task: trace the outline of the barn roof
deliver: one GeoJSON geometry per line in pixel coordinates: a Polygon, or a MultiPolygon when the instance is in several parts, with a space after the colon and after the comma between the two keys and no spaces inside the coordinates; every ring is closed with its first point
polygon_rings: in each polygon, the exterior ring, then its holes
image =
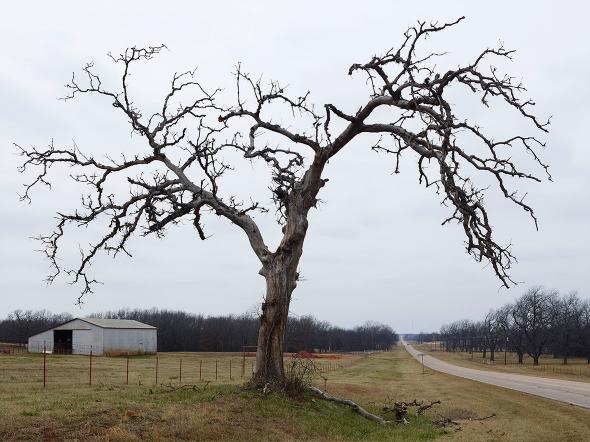
{"type": "Polygon", "coordinates": [[[120,319],[113,319],[91,318],[77,318],[79,319],[102,328],[125,329],[155,329],[156,327],[143,323],[134,320],[120,319]]]}
{"type": "Polygon", "coordinates": [[[158,329],[156,327],[133,320],[113,319],[91,318],[75,318],[35,334],[28,338],[31,338],[46,332],[68,324],[76,320],[80,320],[101,328],[116,329],[158,329]]]}

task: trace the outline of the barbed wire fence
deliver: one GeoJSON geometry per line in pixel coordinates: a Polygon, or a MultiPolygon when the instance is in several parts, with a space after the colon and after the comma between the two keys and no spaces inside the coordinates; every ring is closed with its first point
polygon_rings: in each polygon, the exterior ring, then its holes
{"type": "MultiPolygon", "coordinates": [[[[0,345],[0,384],[4,389],[37,388],[61,388],[79,386],[144,385],[163,385],[178,386],[204,383],[237,384],[247,381],[255,369],[255,352],[250,351],[255,347],[243,348],[242,352],[232,353],[160,353],[153,355],[118,354],[109,356],[97,356],[102,354],[102,349],[89,346],[75,346],[65,354],[58,349],[36,348],[29,352],[26,345],[20,344],[0,345]]],[[[337,370],[349,367],[370,352],[317,354],[301,353],[285,355],[285,368],[293,367],[292,361],[296,359],[307,359],[312,361],[321,379],[327,379],[327,374],[337,370]]]]}

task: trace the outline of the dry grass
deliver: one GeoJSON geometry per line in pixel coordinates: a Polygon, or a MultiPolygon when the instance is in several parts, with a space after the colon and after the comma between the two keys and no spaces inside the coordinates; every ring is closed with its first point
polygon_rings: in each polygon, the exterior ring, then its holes
{"type": "Polygon", "coordinates": [[[432,419],[449,418],[459,422],[460,426],[450,431],[443,439],[466,441],[587,441],[590,433],[590,411],[549,400],[428,370],[423,376],[421,366],[399,346],[396,350],[373,357],[348,368],[330,373],[327,385],[331,393],[351,398],[365,404],[370,403],[377,405],[388,399],[398,400],[441,400],[443,404],[426,413],[432,419]],[[479,421],[470,419],[485,417],[496,413],[494,418],[479,421]]]}
{"type": "MultiPolygon", "coordinates": [[[[248,379],[253,370],[254,359],[253,354],[242,358],[242,353],[188,353],[179,352],[175,353],[160,353],[156,356],[104,357],[92,357],[92,384],[98,386],[139,385],[150,386],[156,385],[156,368],[158,377],[157,384],[193,384],[205,382],[217,384],[242,384],[244,379],[248,379]],[[130,369],[127,377],[127,365],[130,369]]],[[[43,354],[26,354],[0,355],[0,380],[3,384],[0,391],[42,388],[43,384],[43,354]]],[[[90,356],[74,355],[46,355],[47,368],[46,375],[47,388],[58,388],[84,386],[90,384],[90,356]]],[[[347,355],[339,359],[314,359],[314,364],[324,373],[352,364],[362,356],[356,355],[347,355]]],[[[292,357],[286,356],[286,364],[292,357]]]]}
{"type": "Polygon", "coordinates": [[[543,355],[540,359],[540,366],[534,366],[532,358],[526,356],[523,360],[523,364],[518,364],[517,354],[508,352],[506,356],[506,365],[504,365],[504,352],[496,352],[495,361],[490,361],[488,351],[487,358],[482,358],[482,353],[454,352],[432,351],[433,347],[426,342],[425,344],[415,345],[415,348],[436,358],[465,367],[472,368],[521,374],[527,375],[586,382],[590,382],[590,366],[585,358],[568,358],[568,365],[563,365],[562,358],[554,358],[549,355],[543,355]]]}
{"type": "MultiPolygon", "coordinates": [[[[200,387],[198,391],[157,387],[150,384],[145,374],[140,387],[137,377],[128,386],[123,383],[120,365],[127,363],[125,358],[111,359],[113,380],[88,387],[83,380],[75,384],[56,383],[43,390],[41,384],[12,382],[6,379],[4,369],[16,362],[0,358],[0,440],[226,440],[429,440],[437,438],[468,441],[507,440],[530,441],[557,440],[586,440],[590,430],[590,412],[555,402],[442,374],[429,372],[422,374],[420,365],[401,349],[390,352],[344,359],[342,368],[333,367],[322,374],[328,381],[317,378],[316,385],[326,387],[330,393],[353,399],[375,412],[381,412],[381,404],[387,400],[442,400],[442,405],[436,407],[424,416],[410,416],[410,425],[383,427],[362,418],[345,407],[306,396],[296,400],[274,393],[263,395],[240,386],[241,379],[200,387]],[[432,422],[443,417],[458,421],[460,427],[437,428],[432,422]],[[482,421],[469,420],[493,413],[498,416],[482,421]]],[[[237,355],[203,354],[183,354],[183,369],[192,370],[198,360],[238,360],[237,355]]],[[[171,369],[162,368],[167,382],[175,383],[176,364],[172,362],[180,355],[161,355],[170,358],[171,369]]],[[[55,360],[52,365],[55,379],[68,375],[68,371],[55,360]]],[[[38,363],[35,356],[29,361],[21,359],[24,368],[34,369],[38,363]]],[[[186,380],[203,386],[192,373],[186,380]]],[[[139,365],[142,358],[132,358],[131,363],[139,365]]],[[[154,362],[145,357],[145,365],[154,362]]],[[[65,365],[70,356],[61,361],[65,365]]],[[[108,364],[105,358],[100,363],[108,364]]]]}

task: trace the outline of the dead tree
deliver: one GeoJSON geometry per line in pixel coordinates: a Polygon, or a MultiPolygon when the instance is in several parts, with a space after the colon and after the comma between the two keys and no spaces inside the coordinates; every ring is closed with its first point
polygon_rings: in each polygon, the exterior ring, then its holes
{"type": "Polygon", "coordinates": [[[111,59],[122,68],[120,88],[113,90],[105,86],[91,63],[83,67],[83,78],[73,76],[68,86],[68,99],[88,94],[98,97],[128,121],[133,132],[145,140],[145,153],[131,156],[116,151],[107,162],[82,153],[77,147],[20,147],[24,160],[21,171],[34,167],[38,170],[21,198],[28,200],[33,186],[48,183],[48,171],[54,166],[69,166],[74,180],[88,185],[91,192],[83,197],[80,208],[68,214],[59,212],[55,231],[39,238],[54,270],[48,281],[63,273],[83,286],[81,296],[91,292],[95,281],[88,273],[89,265],[100,251],[112,254],[128,253],[126,245],[134,233],[164,235],[166,228],[189,217],[201,239],[207,239],[201,218],[212,213],[227,220],[243,230],[261,264],[260,274],[266,279],[266,294],[261,311],[255,381],[264,383],[284,380],[283,354],[284,334],[292,294],[298,282],[298,267],[308,226],[308,212],[317,205],[319,192],[328,182],[323,173],[331,157],[344,153],[351,142],[363,136],[373,151],[392,155],[396,174],[401,156],[407,151],[417,155],[418,182],[436,190],[451,211],[443,224],[455,222],[464,228],[466,251],[478,261],[487,261],[505,287],[512,283],[508,272],[514,260],[509,246],[497,243],[483,198],[485,186],[475,186],[474,177],[484,173],[493,178],[503,196],[530,214],[536,223],[533,210],[512,187],[516,179],[540,181],[537,176],[518,167],[513,160],[513,149],[522,148],[550,176],[537,151],[545,145],[534,136],[514,135],[498,140],[487,134],[475,123],[463,118],[448,97],[450,90],[458,88],[476,96],[484,106],[506,104],[515,114],[529,121],[535,131],[546,132],[549,121],[541,121],[530,111],[535,102],[521,97],[525,87],[487,64],[490,58],[510,59],[513,52],[500,47],[484,50],[463,66],[439,73],[434,61],[443,54],[420,52],[419,47],[427,37],[455,26],[462,18],[448,24],[420,23],[405,32],[400,46],[364,62],[351,65],[348,75],[365,75],[369,89],[368,98],[350,111],[330,102],[320,107],[311,106],[308,93],[292,98],[279,83],[254,79],[238,65],[235,74],[237,89],[235,105],[227,106],[220,103],[218,90],[208,90],[196,80],[194,72],[175,74],[159,111],[149,114],[137,107],[130,91],[130,73],[136,64],[152,59],[165,47],[131,48],[111,59]],[[227,189],[220,192],[221,178],[231,168],[229,151],[237,152],[249,161],[264,161],[272,170],[270,193],[284,235],[275,251],[268,248],[252,214],[269,209],[260,202],[243,203],[227,189]],[[64,269],[58,259],[61,241],[69,225],[82,226],[107,219],[108,228],[103,237],[84,252],[76,268],[64,269]],[[295,130],[292,122],[277,123],[276,111],[282,106],[309,126],[306,130],[295,130]],[[113,194],[107,190],[110,180],[123,177],[129,184],[128,194],[113,194]],[[237,129],[247,123],[247,133],[237,129]]]}

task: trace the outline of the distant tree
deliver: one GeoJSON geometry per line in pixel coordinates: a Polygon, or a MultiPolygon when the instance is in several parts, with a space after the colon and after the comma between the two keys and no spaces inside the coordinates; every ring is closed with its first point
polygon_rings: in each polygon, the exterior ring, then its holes
{"type": "Polygon", "coordinates": [[[501,328],[500,324],[498,320],[498,315],[496,311],[491,310],[486,316],[482,324],[482,330],[486,344],[490,351],[490,360],[493,361],[495,360],[495,352],[498,346],[501,336],[501,328]]]}
{"type": "MultiPolygon", "coordinates": [[[[122,67],[120,88],[108,89],[91,64],[85,65],[83,81],[74,76],[68,86],[68,99],[87,94],[100,97],[128,122],[133,132],[145,140],[145,153],[128,155],[117,148],[104,160],[84,154],[76,147],[20,148],[25,160],[21,171],[35,165],[40,169],[21,197],[28,201],[33,185],[49,183],[48,171],[55,165],[66,165],[74,180],[89,186],[92,192],[82,198],[82,207],[70,213],[60,212],[54,233],[39,238],[55,271],[49,278],[50,282],[63,271],[82,286],[82,296],[92,291],[94,280],[88,273],[89,266],[100,250],[113,254],[127,253],[128,240],[136,233],[164,236],[165,229],[189,217],[201,239],[207,239],[201,219],[209,212],[223,218],[242,229],[261,264],[260,274],[266,279],[266,294],[261,310],[254,381],[260,385],[284,381],[283,350],[291,297],[299,278],[299,264],[308,227],[308,212],[317,206],[319,192],[329,181],[323,174],[331,159],[351,148],[352,142],[365,135],[372,150],[392,155],[397,174],[403,153],[411,151],[416,158],[420,184],[434,188],[451,210],[443,224],[455,222],[464,229],[467,252],[479,261],[487,260],[500,281],[507,286],[512,282],[508,273],[514,258],[509,247],[496,242],[484,196],[489,177],[497,184],[502,195],[534,217],[533,210],[510,185],[517,179],[540,181],[534,174],[521,170],[514,160],[514,149],[521,146],[543,170],[547,171],[536,150],[543,145],[536,137],[517,134],[502,138],[485,133],[480,125],[463,116],[456,105],[458,93],[473,94],[484,106],[505,104],[543,133],[549,123],[537,119],[532,112],[533,100],[520,98],[525,88],[512,77],[484,67],[489,58],[510,59],[513,52],[502,48],[486,49],[464,65],[440,72],[435,53],[419,54],[419,47],[426,38],[457,24],[460,20],[442,25],[421,23],[405,32],[402,45],[364,63],[354,63],[347,73],[366,75],[370,89],[366,100],[347,110],[329,102],[317,108],[310,104],[308,92],[292,98],[278,82],[263,83],[236,67],[237,101],[232,107],[219,104],[218,89],[210,91],[194,79],[194,71],[174,75],[170,89],[156,113],[140,109],[131,93],[131,72],[138,62],[153,59],[164,47],[131,48],[111,59],[122,67]],[[252,214],[268,210],[261,202],[242,203],[231,189],[223,189],[222,177],[235,167],[229,162],[235,152],[248,161],[261,161],[271,169],[270,194],[283,235],[276,250],[270,250],[252,214]],[[58,256],[68,225],[86,226],[92,223],[108,226],[104,236],[83,253],[79,266],[64,270],[58,256]],[[112,180],[123,179],[129,183],[129,192],[113,194],[108,189],[112,180]],[[281,105],[293,114],[293,121],[281,121],[281,105]],[[482,186],[475,186],[477,173],[487,175],[482,186]],[[247,121],[249,127],[243,136],[239,121],[247,121]]],[[[351,201],[351,207],[363,207],[364,201],[351,201]]],[[[348,177],[358,181],[360,174],[348,177]]]]}
{"type": "Polygon", "coordinates": [[[533,359],[533,364],[538,366],[540,357],[552,337],[552,329],[554,318],[552,307],[555,302],[556,292],[547,291],[541,287],[533,287],[526,292],[515,304],[513,308],[512,314],[515,326],[522,332],[525,338],[525,350],[533,359]]]}
{"type": "Polygon", "coordinates": [[[587,363],[590,364],[590,299],[585,299],[582,303],[580,307],[580,313],[577,318],[576,330],[579,344],[582,348],[583,353],[587,360],[587,363]]]}
{"type": "Polygon", "coordinates": [[[519,365],[523,363],[523,359],[525,352],[525,335],[522,329],[515,325],[512,313],[513,309],[513,304],[508,304],[497,310],[497,316],[498,324],[502,332],[504,343],[504,345],[512,350],[517,354],[518,361],[519,365]]]}
{"type": "Polygon", "coordinates": [[[26,343],[29,337],[38,333],[46,330],[72,319],[71,315],[67,313],[53,314],[45,310],[36,311],[26,310],[16,310],[8,314],[6,320],[0,320],[0,342],[26,343]]]}
{"type": "Polygon", "coordinates": [[[572,293],[560,299],[555,299],[553,306],[553,321],[552,338],[554,342],[554,352],[563,358],[563,364],[567,365],[572,346],[575,345],[577,330],[577,325],[579,322],[579,317],[582,313],[581,308],[581,302],[576,293],[572,293]]]}

